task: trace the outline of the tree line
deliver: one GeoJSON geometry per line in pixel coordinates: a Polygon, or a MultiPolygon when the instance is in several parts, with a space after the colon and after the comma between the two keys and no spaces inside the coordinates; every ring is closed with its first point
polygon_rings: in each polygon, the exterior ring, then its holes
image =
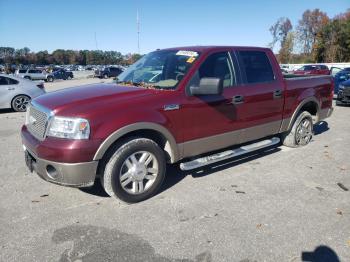
{"type": "Polygon", "coordinates": [[[306,10],[299,21],[294,30],[290,19],[286,17],[279,18],[269,29],[273,39],[269,46],[273,49],[278,42],[280,47],[277,57],[280,63],[319,63],[350,62],[350,8],[344,13],[338,15],[333,18],[329,18],[326,13],[318,9],[306,10]]]}
{"type": "Polygon", "coordinates": [[[32,52],[28,47],[17,49],[10,47],[0,47],[0,64],[16,64],[29,65],[33,64],[38,65],[49,65],[53,64],[64,65],[72,64],[85,65],[106,65],[111,64],[126,65],[130,65],[140,58],[140,54],[129,54],[123,55],[119,52],[115,51],[87,50],[70,50],[58,49],[50,53],[47,51],[32,52]]]}

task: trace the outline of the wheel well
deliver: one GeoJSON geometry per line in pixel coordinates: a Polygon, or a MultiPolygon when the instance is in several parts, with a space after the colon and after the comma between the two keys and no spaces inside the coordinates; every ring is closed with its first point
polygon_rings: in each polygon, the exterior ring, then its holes
{"type": "Polygon", "coordinates": [[[308,102],[302,106],[299,112],[301,112],[306,111],[310,113],[311,115],[316,116],[318,112],[318,106],[315,102],[311,101],[309,102],[308,102]]]}
{"type": "Polygon", "coordinates": [[[12,98],[11,103],[11,107],[12,105],[12,103],[15,98],[19,96],[25,96],[29,98],[30,99],[32,98],[28,95],[24,94],[18,94],[12,98]]]}
{"type": "Polygon", "coordinates": [[[104,167],[108,160],[112,155],[114,153],[114,149],[124,141],[128,139],[133,137],[136,138],[146,138],[151,140],[158,144],[164,151],[166,155],[167,162],[171,162],[171,156],[172,154],[170,145],[168,141],[164,135],[159,132],[155,130],[147,129],[139,129],[141,130],[136,130],[128,133],[122,136],[112,143],[106,151],[103,156],[99,162],[97,175],[101,175],[103,172],[104,167]]]}

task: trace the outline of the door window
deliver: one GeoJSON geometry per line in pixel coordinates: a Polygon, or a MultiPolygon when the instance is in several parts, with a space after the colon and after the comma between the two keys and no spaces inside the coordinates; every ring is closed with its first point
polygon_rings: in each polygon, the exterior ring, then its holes
{"type": "Polygon", "coordinates": [[[242,67],[243,72],[242,72],[246,79],[246,83],[261,83],[274,81],[275,77],[269,60],[265,52],[259,51],[239,51],[240,63],[242,67]]]}
{"type": "Polygon", "coordinates": [[[19,83],[18,81],[7,77],[0,76],[0,85],[14,85],[19,83]]]}
{"type": "Polygon", "coordinates": [[[224,88],[236,85],[236,79],[234,70],[231,62],[231,58],[228,52],[220,52],[218,53],[214,53],[207,57],[207,58],[200,67],[193,77],[190,82],[190,86],[193,85],[199,85],[200,79],[208,77],[219,78],[223,81],[224,88]]]}

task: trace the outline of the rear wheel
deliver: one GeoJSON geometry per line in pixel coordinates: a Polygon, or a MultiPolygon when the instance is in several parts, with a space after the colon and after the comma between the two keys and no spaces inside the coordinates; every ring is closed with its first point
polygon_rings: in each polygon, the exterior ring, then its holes
{"type": "Polygon", "coordinates": [[[47,79],[48,82],[53,82],[54,80],[55,79],[51,76],[48,76],[47,79]]]}
{"type": "Polygon", "coordinates": [[[105,73],[103,76],[104,79],[107,79],[108,77],[107,73],[106,75],[105,73]]]}
{"type": "Polygon", "coordinates": [[[290,147],[297,147],[304,146],[310,143],[311,140],[313,135],[313,124],[312,117],[310,113],[306,111],[302,111],[299,115],[293,124],[291,130],[287,132],[282,135],[282,140],[284,145],[290,147]]]}
{"type": "Polygon", "coordinates": [[[18,95],[12,100],[11,105],[12,109],[17,112],[25,112],[27,108],[27,106],[30,101],[30,97],[29,97],[25,95],[18,95]]]}
{"type": "Polygon", "coordinates": [[[71,80],[72,78],[72,77],[68,75],[67,78],[67,80],[71,80]]]}
{"type": "Polygon", "coordinates": [[[121,145],[115,147],[114,152],[106,161],[104,172],[101,178],[101,183],[105,190],[110,196],[114,196],[128,203],[134,203],[142,201],[151,197],[159,191],[165,176],[166,168],[166,161],[164,151],[152,140],[144,138],[134,138],[126,141],[121,145]]]}

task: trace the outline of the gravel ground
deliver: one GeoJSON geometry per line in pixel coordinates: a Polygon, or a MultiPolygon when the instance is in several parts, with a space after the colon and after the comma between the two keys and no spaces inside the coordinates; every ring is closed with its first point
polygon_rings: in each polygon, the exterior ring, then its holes
{"type": "MultiPolygon", "coordinates": [[[[58,186],[45,182],[34,174],[29,174],[25,166],[19,131],[24,119],[24,114],[0,110],[0,261],[208,261],[318,261],[350,261],[350,190],[350,132],[350,107],[336,107],[333,115],[328,121],[316,126],[316,134],[311,144],[304,148],[292,149],[281,146],[265,152],[223,162],[195,172],[181,172],[177,166],[170,167],[163,191],[151,199],[138,204],[128,205],[106,196],[100,186],[82,190],[58,186]]],[[[98,79],[82,79],[45,84],[48,92],[69,86],[102,81],[98,79]]]]}

